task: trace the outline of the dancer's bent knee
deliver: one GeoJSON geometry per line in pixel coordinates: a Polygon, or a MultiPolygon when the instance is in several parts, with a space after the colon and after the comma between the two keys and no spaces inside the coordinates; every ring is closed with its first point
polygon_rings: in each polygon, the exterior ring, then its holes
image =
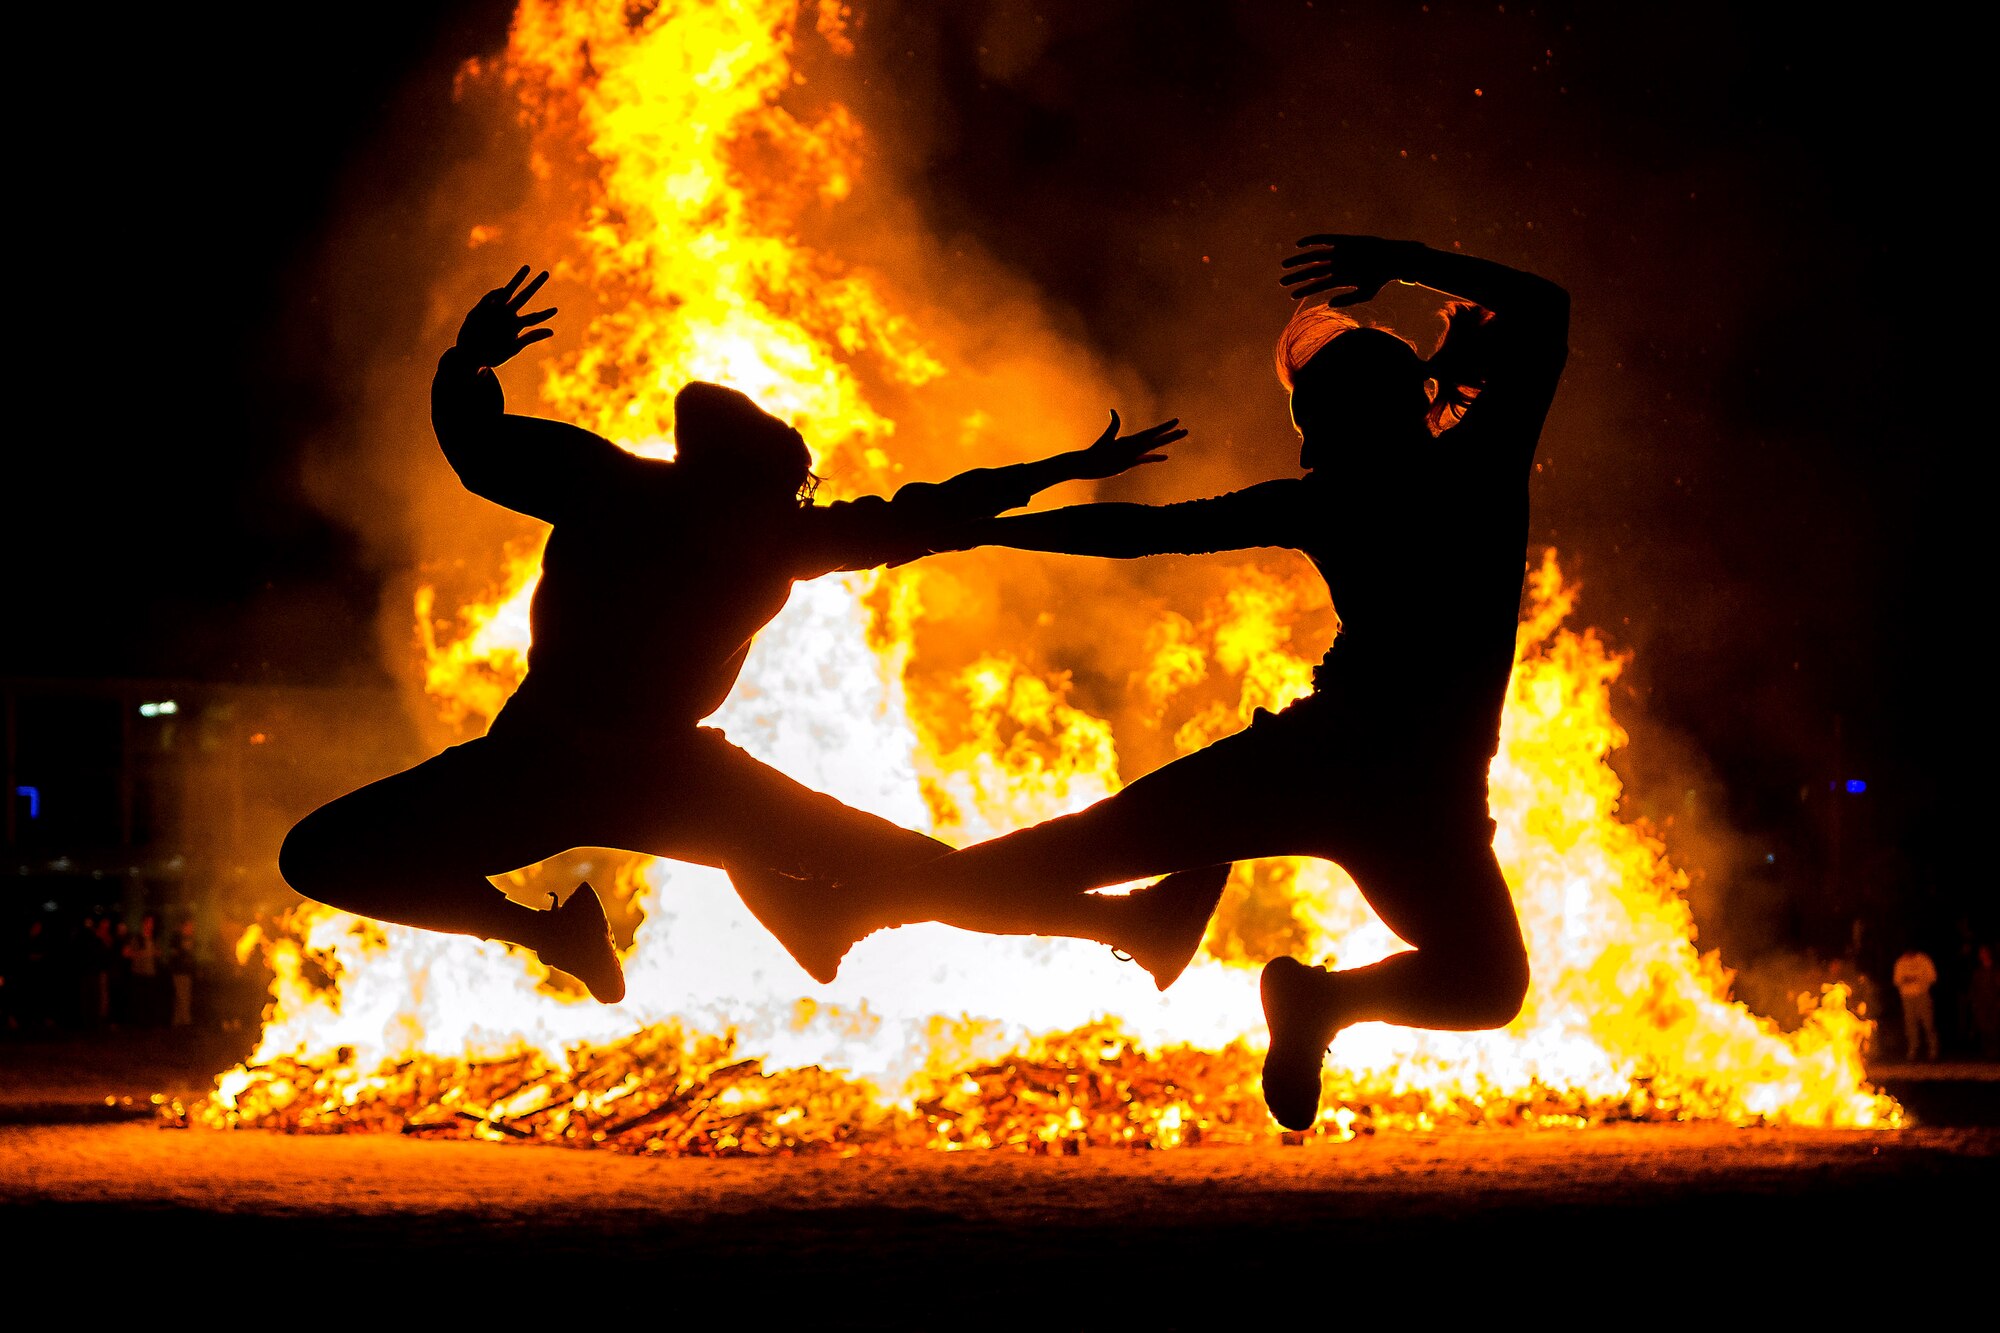
{"type": "Polygon", "coordinates": [[[349,821],[331,807],[322,807],[293,826],[279,849],[278,867],[286,883],[302,897],[360,915],[377,915],[392,898],[396,882],[407,874],[407,867],[388,866],[362,849],[359,831],[346,827],[349,821]]]}
{"type": "Polygon", "coordinates": [[[1503,939],[1482,941],[1478,948],[1448,950],[1435,961],[1452,975],[1459,1020],[1467,1031],[1503,1028],[1520,1014],[1530,982],[1531,970],[1526,951],[1517,930],[1503,939]]]}
{"type": "Polygon", "coordinates": [[[342,877],[335,868],[334,841],[325,830],[326,821],[316,811],[295,825],[284,838],[278,854],[278,867],[283,878],[293,890],[303,896],[323,901],[327,890],[335,888],[342,877]]]}

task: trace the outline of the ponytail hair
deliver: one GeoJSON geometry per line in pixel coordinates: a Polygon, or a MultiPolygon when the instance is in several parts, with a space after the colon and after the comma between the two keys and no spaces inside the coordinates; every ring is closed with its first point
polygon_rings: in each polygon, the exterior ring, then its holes
{"type": "Polygon", "coordinates": [[[1458,422],[1484,387],[1493,351],[1492,312],[1470,302],[1454,299],[1446,307],[1447,326],[1434,351],[1424,363],[1428,376],[1437,382],[1438,390],[1427,417],[1433,434],[1439,434],[1458,422]]]}

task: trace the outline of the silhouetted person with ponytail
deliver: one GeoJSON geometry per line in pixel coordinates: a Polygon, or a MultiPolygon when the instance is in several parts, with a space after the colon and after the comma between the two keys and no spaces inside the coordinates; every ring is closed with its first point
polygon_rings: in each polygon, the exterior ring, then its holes
{"type": "Polygon", "coordinates": [[[966,915],[975,900],[999,910],[1187,867],[1290,854],[1327,858],[1347,868],[1379,915],[1413,949],[1364,967],[1329,972],[1283,957],[1266,966],[1261,988],[1272,1041],[1263,1076],[1267,1103],[1281,1124],[1302,1129],[1316,1118],[1323,1053],[1342,1027],[1366,1020],[1459,1031],[1501,1026],[1520,1010],[1529,974],[1519,923],[1493,852],[1486,784],[1511,669],[1527,542],[1528,482],[1538,438],[1567,356],[1568,295],[1550,282],[1486,261],[1376,237],[1310,236],[1284,279],[1297,298],[1339,290],[1327,303],[1300,308],[1278,347],[1306,474],[1180,505],[1093,504],[973,523],[964,543],[1120,558],[1281,546],[1303,551],[1327,581],[1341,625],[1307,697],[1141,779],[1098,804],[857,889],[850,906],[876,900],[876,920],[922,917],[925,899],[966,915]],[[1398,335],[1357,325],[1338,309],[1369,300],[1392,279],[1454,295],[1446,335],[1428,362],[1398,335]]]}
{"type": "MultiPolygon", "coordinates": [[[[293,828],[279,857],[284,876],[300,894],[364,917],[523,945],[609,1003],[624,996],[623,975],[600,900],[587,883],[549,911],[512,902],[487,879],[580,846],[604,846],[728,868],[755,914],[782,927],[808,969],[828,980],[840,954],[822,960],[799,936],[845,918],[824,896],[886,864],[933,859],[950,848],[802,786],[698,723],[725,701],[758,631],[781,611],[796,580],[910,560],[934,548],[937,534],[1023,504],[1042,489],[1067,480],[1106,477],[1165,457],[1156,451],[1184,436],[1173,421],[1121,438],[1117,420],[1088,448],[851,501],[814,505],[809,453],[800,433],[733,389],[696,381],[675,397],[676,460],[645,460],[578,426],[506,413],[495,369],[550,332],[551,309],[521,313],[546,280],[525,268],[473,307],[432,381],[433,426],[444,454],[470,491],[553,525],[532,607],[527,676],[484,736],[325,805],[293,828]]],[[[1081,935],[1126,950],[1170,982],[1194,951],[1228,868],[1169,879],[1126,900],[1027,902],[1005,924],[1028,933],[1081,935]]]]}

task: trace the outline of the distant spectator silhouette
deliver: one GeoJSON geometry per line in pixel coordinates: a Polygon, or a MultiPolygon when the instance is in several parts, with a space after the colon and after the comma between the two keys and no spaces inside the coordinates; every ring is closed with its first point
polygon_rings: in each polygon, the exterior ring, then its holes
{"type": "Polygon", "coordinates": [[[1900,996],[1903,1012],[1906,1058],[1936,1060],[1939,1055],[1939,1043],[1935,1019],[1932,990],[1938,979],[1937,969],[1929,954],[1912,947],[1897,958],[1892,976],[1900,996]]]}
{"type": "Polygon", "coordinates": [[[170,1026],[177,1028],[191,1027],[194,1022],[194,992],[197,970],[195,921],[191,917],[182,920],[171,935],[166,952],[166,969],[171,985],[171,1003],[170,1026]]]}
{"type": "Polygon", "coordinates": [[[158,1025],[161,1015],[160,997],[161,953],[157,937],[157,918],[149,913],[142,916],[138,929],[127,937],[123,946],[123,955],[129,978],[129,1019],[138,1026],[149,1027],[158,1025]]]}
{"type": "MultiPolygon", "coordinates": [[[[283,844],[280,869],[302,895],[380,920],[522,944],[608,1002],[623,998],[624,980],[599,897],[585,884],[554,910],[536,911],[511,901],[487,879],[580,845],[619,848],[730,869],[752,912],[784,932],[801,963],[824,980],[836,963],[811,947],[814,934],[845,928],[835,882],[894,861],[932,860],[948,847],[802,786],[698,723],[725,701],[758,631],[782,610],[796,581],[909,560],[931,551],[939,533],[1025,503],[1040,490],[1066,480],[1106,477],[1164,457],[1157,451],[1184,435],[1173,422],[1119,437],[1117,416],[1092,445],[1032,463],[969,471],[941,484],[908,484],[894,496],[814,505],[809,452],[799,432],[728,387],[691,382],[675,397],[676,460],[642,459],[577,426],[506,413],[494,369],[545,336],[553,309],[521,313],[546,279],[524,268],[473,307],[433,378],[433,426],[446,457],[470,491],[553,525],[531,611],[533,636],[525,679],[484,736],[336,800],[300,821],[283,844]]],[[[1165,982],[1191,957],[1228,869],[1214,866],[1130,897],[1022,904],[1011,920],[1026,931],[1093,938],[1129,952],[1165,982]]]]}
{"type": "Polygon", "coordinates": [[[99,913],[85,919],[76,935],[80,989],[79,1011],[84,1026],[95,1028],[113,1026],[117,1017],[116,998],[120,989],[116,973],[122,960],[116,926],[109,916],[99,913]]]}
{"type": "Polygon", "coordinates": [[[1263,1075],[1266,1101],[1281,1124],[1302,1129],[1316,1118],[1323,1053],[1343,1026],[1369,1020],[1452,1030],[1501,1026],[1520,1010],[1529,964],[1511,898],[1494,856],[1485,784],[1511,669],[1527,545],[1528,474],[1567,355],[1568,295],[1552,283],[1481,259],[1368,236],[1320,235],[1288,263],[1295,298],[1345,288],[1325,304],[1300,308],[1279,343],[1305,475],[1181,505],[1093,504],[972,524],[966,543],[1123,558],[1275,546],[1302,550],[1328,582],[1341,625],[1306,698],[1147,776],[1088,809],[887,876],[870,890],[881,919],[921,919],[926,909],[986,901],[997,912],[1183,867],[1281,855],[1311,855],[1341,862],[1383,919],[1413,949],[1364,967],[1329,972],[1283,957],[1267,965],[1261,988],[1272,1040],[1263,1075]],[[1396,334],[1358,326],[1336,308],[1370,300],[1392,279],[1452,294],[1446,335],[1428,360],[1396,334]]]}

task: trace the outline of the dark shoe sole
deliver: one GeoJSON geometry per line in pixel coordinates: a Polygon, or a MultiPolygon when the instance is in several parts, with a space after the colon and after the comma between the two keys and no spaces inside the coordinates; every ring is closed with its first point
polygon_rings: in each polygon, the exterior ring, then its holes
{"type": "Polygon", "coordinates": [[[1287,1130],[1308,1130],[1318,1118],[1322,1067],[1332,1034],[1308,1012],[1302,1012],[1301,984],[1312,970],[1292,957],[1281,957],[1268,962],[1260,976],[1260,998],[1271,1039],[1261,1074],[1264,1099],[1274,1119],[1287,1130]]]}

